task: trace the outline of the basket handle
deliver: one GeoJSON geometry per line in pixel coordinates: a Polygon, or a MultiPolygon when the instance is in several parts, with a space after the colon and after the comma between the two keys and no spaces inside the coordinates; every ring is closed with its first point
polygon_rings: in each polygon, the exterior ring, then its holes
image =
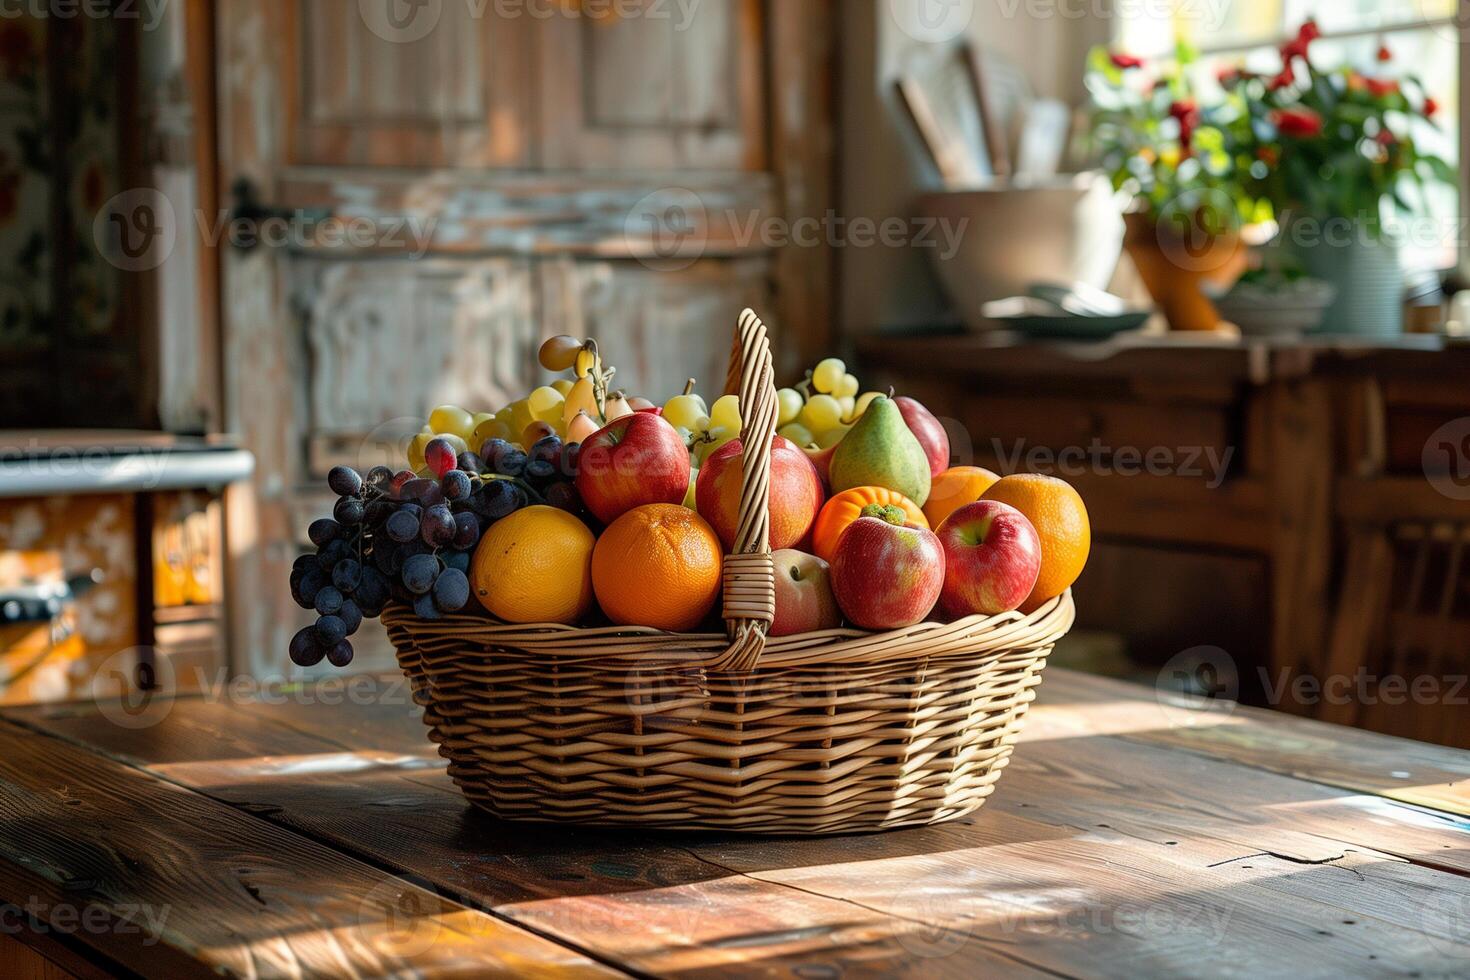
{"type": "Polygon", "coordinates": [[[708,666],[714,670],[744,672],[754,669],[764,651],[767,630],[775,615],[774,567],[769,542],[769,505],[771,449],[779,413],[772,357],[766,327],[749,307],[741,313],[726,383],[726,393],[738,394],[742,423],[743,466],[737,530],[733,552],[724,559],[722,616],[726,622],[729,647],[708,666]]]}

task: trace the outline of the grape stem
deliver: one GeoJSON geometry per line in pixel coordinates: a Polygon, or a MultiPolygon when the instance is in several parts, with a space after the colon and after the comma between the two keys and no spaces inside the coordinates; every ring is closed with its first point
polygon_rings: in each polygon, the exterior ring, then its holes
{"type": "Polygon", "coordinates": [[[691,377],[687,381],[682,393],[683,395],[687,396],[692,394],[696,386],[696,379],[691,377]]]}

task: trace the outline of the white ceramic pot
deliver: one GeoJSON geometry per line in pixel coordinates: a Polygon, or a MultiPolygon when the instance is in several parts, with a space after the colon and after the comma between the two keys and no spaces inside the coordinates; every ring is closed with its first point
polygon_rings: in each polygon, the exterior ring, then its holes
{"type": "Polygon", "coordinates": [[[1091,172],[1028,182],[1000,182],[963,190],[929,192],[918,198],[917,216],[947,222],[952,229],[965,222],[957,250],[947,256],[937,249],[929,250],[938,276],[957,312],[971,330],[993,329],[980,310],[987,302],[1023,294],[1033,282],[1085,283],[1103,290],[1109,285],[1121,254],[1124,230],[1119,202],[1105,174],[1091,172]]]}

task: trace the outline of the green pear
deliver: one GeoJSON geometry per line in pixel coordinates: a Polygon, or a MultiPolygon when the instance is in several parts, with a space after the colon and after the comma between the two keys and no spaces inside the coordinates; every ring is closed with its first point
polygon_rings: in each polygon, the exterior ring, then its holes
{"type": "Polygon", "coordinates": [[[901,493],[921,507],[927,501],[931,487],[931,471],[924,449],[907,425],[900,410],[893,400],[880,396],[872,401],[862,416],[837,445],[830,464],[830,483],[833,494],[859,486],[881,486],[901,493]]]}

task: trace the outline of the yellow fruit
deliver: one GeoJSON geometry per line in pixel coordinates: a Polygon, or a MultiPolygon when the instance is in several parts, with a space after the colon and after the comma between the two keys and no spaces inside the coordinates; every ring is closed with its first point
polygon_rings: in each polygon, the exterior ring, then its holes
{"type": "Polygon", "coordinates": [[[607,422],[611,422],[617,419],[633,413],[633,409],[629,404],[626,398],[619,392],[606,398],[604,405],[604,416],[607,422]]]}
{"type": "Polygon", "coordinates": [[[827,449],[838,444],[847,433],[851,427],[839,425],[820,434],[816,438],[816,444],[821,449],[827,449]]]}
{"type": "Polygon", "coordinates": [[[778,426],[785,426],[795,422],[804,406],[805,400],[799,391],[791,388],[783,388],[777,391],[779,409],[778,426]]]}
{"type": "Polygon", "coordinates": [[[778,434],[803,448],[815,444],[815,435],[808,429],[796,421],[783,426],[778,430],[778,434]]]}
{"type": "Polygon", "coordinates": [[[696,486],[699,473],[699,468],[696,466],[691,466],[691,474],[687,492],[681,505],[691,510],[696,510],[696,486]]]}
{"type": "Polygon", "coordinates": [[[593,601],[591,562],[595,541],[593,534],[578,518],[560,509],[537,504],[518,511],[490,526],[476,550],[471,564],[471,590],[486,610],[503,621],[515,623],[553,623],[574,624],[588,613],[593,601]]]}
{"type": "Polygon", "coordinates": [[[677,428],[694,429],[698,420],[708,416],[707,407],[701,397],[692,393],[677,395],[669,399],[663,407],[663,417],[677,428]]]}
{"type": "Polygon", "coordinates": [[[799,417],[799,421],[811,431],[815,433],[824,432],[841,423],[842,411],[840,403],[830,395],[819,394],[813,396],[808,400],[799,417]]]}
{"type": "Polygon", "coordinates": [[[572,379],[560,378],[551,382],[551,387],[555,388],[565,398],[570,392],[576,383],[572,379]]]}
{"type": "Polygon", "coordinates": [[[845,398],[851,398],[857,395],[860,387],[858,379],[853,375],[849,373],[843,376],[832,393],[840,399],[845,398]]]}
{"type": "Polygon", "coordinates": [[[566,427],[566,441],[570,443],[581,443],[601,428],[594,419],[585,412],[579,412],[566,427]]]}
{"type": "Polygon", "coordinates": [[[527,402],[533,416],[538,420],[545,422],[554,426],[561,423],[564,403],[564,397],[554,388],[550,386],[542,386],[533,390],[527,398],[527,402]]]}
{"type": "Polygon", "coordinates": [[[841,383],[843,377],[846,373],[846,365],[842,360],[835,358],[827,358],[818,363],[812,372],[812,386],[817,392],[825,394],[833,394],[841,383]]]}
{"type": "Polygon", "coordinates": [[[521,433],[531,424],[537,420],[528,400],[522,399],[509,406],[509,427],[513,433],[521,433]]]}
{"type": "Polygon", "coordinates": [[[577,352],[574,365],[574,372],[578,378],[584,378],[592,373],[601,371],[601,358],[590,350],[584,348],[577,352]]]}
{"type": "Polygon", "coordinates": [[[579,412],[584,412],[595,417],[597,413],[594,387],[591,379],[583,378],[574,382],[566,395],[562,408],[562,423],[569,425],[579,412]]]}
{"type": "Polygon", "coordinates": [[[406,454],[410,469],[417,471],[425,466],[425,448],[430,440],[435,436],[430,427],[426,426],[410,440],[406,454]]]}
{"type": "Polygon", "coordinates": [[[739,399],[734,395],[723,395],[711,406],[709,416],[713,426],[722,427],[736,433],[740,433],[742,426],[739,399]]]}
{"type": "Polygon", "coordinates": [[[467,438],[474,428],[473,416],[465,409],[452,405],[440,405],[432,411],[429,418],[429,427],[436,433],[458,435],[462,438],[467,438]]]}

